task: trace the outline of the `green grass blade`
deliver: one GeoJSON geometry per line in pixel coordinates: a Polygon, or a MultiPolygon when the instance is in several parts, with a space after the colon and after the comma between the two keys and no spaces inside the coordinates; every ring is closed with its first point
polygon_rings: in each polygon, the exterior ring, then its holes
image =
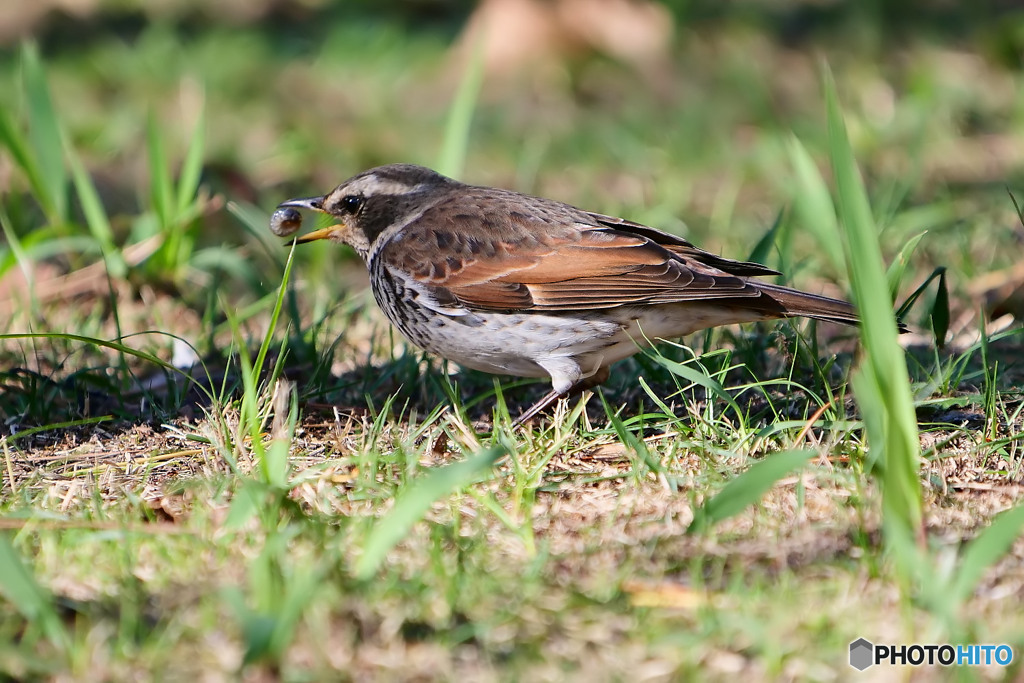
{"type": "MultiPolygon", "coordinates": [[[[28,287],[31,310],[37,310],[36,291],[33,285],[35,277],[32,261],[26,252],[21,241],[15,233],[10,224],[10,220],[4,207],[0,204],[0,231],[6,239],[6,243],[14,262],[20,267],[28,287]]],[[[0,267],[0,278],[2,278],[8,267],[7,258],[0,267]]]]}
{"type": "Polygon", "coordinates": [[[417,522],[421,520],[432,504],[443,496],[475,481],[494,466],[507,452],[503,446],[496,446],[481,451],[466,459],[434,470],[411,485],[399,495],[394,507],[375,527],[368,538],[362,554],[356,564],[355,575],[361,579],[368,579],[376,573],[389,551],[406,536],[417,522]]]}
{"type": "Polygon", "coordinates": [[[60,221],[57,208],[49,194],[49,189],[36,161],[36,156],[30,149],[27,141],[10,115],[7,109],[0,107],[0,144],[7,149],[15,163],[26,177],[34,196],[51,222],[60,221]]]}
{"type": "MultiPolygon", "coordinates": [[[[202,382],[197,382],[190,373],[150,353],[136,349],[121,342],[68,333],[46,332],[44,333],[24,333],[0,334],[0,342],[7,340],[46,340],[61,339],[110,349],[124,356],[131,356],[152,363],[169,372],[175,373],[197,390],[210,398],[209,391],[202,382]]],[[[90,424],[94,421],[109,419],[106,416],[78,422],[62,423],[56,427],[69,426],[77,424],[90,424]]],[[[181,339],[180,337],[167,333],[162,333],[172,338],[181,339]]]]}
{"type": "Polygon", "coordinates": [[[114,241],[114,235],[105,209],[93,182],[74,150],[68,145],[67,153],[77,194],[90,232],[100,247],[108,274],[115,278],[122,279],[127,275],[128,267],[114,241]]]}
{"type": "Polygon", "coordinates": [[[830,263],[841,273],[845,271],[842,242],[838,239],[838,225],[835,207],[827,184],[810,154],[797,138],[790,137],[788,147],[790,162],[793,167],[796,183],[796,195],[794,199],[794,209],[804,228],[814,234],[830,263]]]}
{"type": "Polygon", "coordinates": [[[694,518],[686,533],[704,532],[715,524],[737,514],[750,505],[757,503],[779,480],[804,466],[816,453],[804,450],[791,450],[769,455],[732,480],[716,495],[695,511],[694,518]]]}
{"type": "Polygon", "coordinates": [[[271,644],[276,624],[274,616],[260,613],[249,608],[242,592],[239,588],[233,586],[222,591],[222,597],[226,605],[237,621],[245,648],[243,659],[243,664],[249,664],[269,655],[271,650],[271,644]]]}
{"type": "Polygon", "coordinates": [[[22,561],[6,534],[0,533],[0,592],[27,620],[39,623],[43,631],[53,644],[67,653],[70,642],[68,635],[56,612],[52,599],[47,592],[35,579],[22,561]]]}
{"type": "Polygon", "coordinates": [[[920,242],[927,233],[927,231],[923,231],[908,240],[890,265],[887,272],[887,280],[891,297],[894,302],[900,290],[905,273],[911,257],[916,250],[920,242]]]}
{"type": "Polygon", "coordinates": [[[1024,505],[1019,505],[998,515],[987,528],[980,533],[968,546],[963,556],[950,590],[951,598],[955,603],[968,599],[976,588],[985,570],[992,566],[1008,552],[1014,543],[1024,532],[1024,505]]]}
{"type": "Polygon", "coordinates": [[[946,270],[943,266],[939,272],[939,276],[936,294],[930,313],[930,319],[935,340],[940,348],[944,346],[949,327],[950,315],[950,306],[948,290],[946,279],[946,270]]]}
{"type": "Polygon", "coordinates": [[[44,333],[24,333],[0,334],[0,341],[7,340],[38,339],[44,340],[61,339],[78,342],[108,348],[119,353],[132,356],[155,364],[170,371],[176,372],[187,378],[187,373],[158,357],[150,353],[138,350],[119,342],[69,333],[51,332],[44,333]]]}
{"type": "Polygon", "coordinates": [[[743,412],[738,404],[721,383],[703,372],[686,365],[667,358],[656,350],[656,347],[649,350],[645,350],[645,354],[672,374],[682,378],[691,383],[703,387],[727,403],[733,410],[738,417],[742,417],[743,412]]]}
{"type": "MultiPolygon", "coordinates": [[[[271,315],[267,330],[258,352],[254,367],[257,375],[261,373],[267,354],[272,346],[273,336],[278,325],[283,307],[294,262],[295,248],[294,243],[288,254],[281,282],[271,315]]],[[[284,353],[283,347],[280,353],[284,353]]]]}
{"type": "Polygon", "coordinates": [[[172,220],[171,208],[173,185],[168,165],[166,153],[158,126],[152,113],[147,117],[146,134],[149,176],[149,200],[161,227],[166,230],[172,220]]]}
{"type": "Polygon", "coordinates": [[[40,60],[38,50],[33,43],[26,43],[22,50],[24,85],[27,97],[29,121],[29,137],[39,173],[40,186],[45,187],[46,201],[53,213],[48,217],[52,223],[66,223],[68,215],[67,172],[64,163],[62,145],[63,135],[52,101],[44,69],[40,60]]]}
{"type": "Polygon", "coordinates": [[[94,425],[113,420],[112,415],[105,415],[67,421],[47,424],[16,431],[4,437],[8,443],[12,444],[17,440],[26,438],[35,434],[43,434],[49,432],[87,425],[94,425]]]}
{"type": "Polygon", "coordinates": [[[28,619],[33,620],[37,619],[50,608],[48,597],[21,560],[6,534],[0,534],[0,592],[9,601],[28,619]]]}
{"type": "Polygon", "coordinates": [[[883,516],[887,523],[895,523],[906,529],[910,537],[919,538],[922,527],[922,500],[919,477],[919,443],[917,426],[904,352],[897,342],[897,330],[877,233],[864,186],[855,162],[830,72],[826,71],[825,80],[830,155],[837,188],[838,213],[845,238],[843,242],[855,300],[862,322],[861,337],[866,353],[861,372],[870,375],[870,381],[859,382],[858,405],[873,404],[879,410],[865,411],[865,421],[882,421],[872,429],[869,423],[869,432],[882,440],[870,443],[871,449],[881,449],[883,502],[883,516]]]}
{"type": "MultiPolygon", "coordinates": [[[[253,285],[252,289],[258,292],[258,283],[265,277],[265,273],[260,272],[258,263],[247,253],[232,243],[193,250],[188,264],[201,271],[212,272],[221,272],[231,276],[241,282],[247,282],[253,285]]],[[[236,317],[240,312],[235,310],[236,317]]]]}
{"type": "Polygon", "coordinates": [[[442,147],[437,164],[437,170],[442,174],[457,178],[462,175],[468,147],[472,121],[483,79],[483,42],[479,41],[475,47],[457,91],[448,115],[442,147]]]}
{"type": "MultiPolygon", "coordinates": [[[[649,470],[656,473],[661,473],[663,468],[642,439],[628,429],[625,424],[607,402],[603,392],[598,392],[604,410],[613,428],[623,445],[635,453],[649,470]]],[[[640,468],[634,466],[634,473],[639,476],[641,472],[640,468]]],[[[644,387],[649,390],[645,382],[644,387]]],[[[667,409],[666,405],[663,410],[667,409]]],[[[671,414],[670,410],[667,414],[671,414]]]]}
{"type": "Polygon", "coordinates": [[[770,228],[762,237],[751,251],[746,260],[757,263],[766,263],[767,259],[776,243],[777,238],[781,229],[785,224],[785,213],[781,210],[776,216],[775,220],[770,228]]]}
{"type": "Polygon", "coordinates": [[[275,618],[275,625],[270,644],[270,651],[279,658],[284,655],[289,645],[295,638],[297,625],[311,603],[318,594],[324,572],[324,565],[312,566],[297,564],[288,576],[284,586],[284,595],[275,618]]]}
{"type": "Polygon", "coordinates": [[[262,438],[267,413],[261,411],[261,373],[253,364],[239,325],[229,310],[225,309],[238,349],[239,372],[242,382],[242,396],[239,407],[239,416],[235,439],[242,444],[248,436],[249,446],[257,463],[260,482],[266,484],[279,492],[286,486],[288,475],[288,462],[277,457],[281,453],[278,449],[269,455],[262,438]]]}
{"type": "Polygon", "coordinates": [[[937,279],[944,270],[944,267],[938,267],[909,295],[905,299],[898,309],[896,314],[898,318],[904,317],[927,289],[928,285],[934,280],[937,279]]]}
{"type": "Polygon", "coordinates": [[[205,146],[205,109],[200,108],[198,120],[192,133],[183,163],[178,178],[176,209],[179,216],[187,213],[196,196],[202,175],[205,146]]]}

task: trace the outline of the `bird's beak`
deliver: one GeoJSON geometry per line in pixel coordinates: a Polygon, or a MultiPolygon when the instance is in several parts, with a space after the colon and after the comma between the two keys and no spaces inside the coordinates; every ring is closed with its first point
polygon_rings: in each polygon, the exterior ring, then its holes
{"type": "Polygon", "coordinates": [[[323,196],[316,196],[318,197],[298,198],[288,200],[279,204],[277,208],[293,208],[304,209],[323,212],[323,196]]]}
{"type": "Polygon", "coordinates": [[[340,224],[333,224],[298,237],[294,240],[297,244],[301,244],[319,240],[332,238],[344,226],[340,224]]]}
{"type": "MultiPolygon", "coordinates": [[[[291,208],[311,210],[323,213],[324,212],[322,195],[314,197],[290,199],[278,205],[278,208],[291,208]]],[[[335,224],[314,231],[295,238],[295,242],[300,244],[325,239],[329,239],[343,226],[339,224],[335,224]]]]}

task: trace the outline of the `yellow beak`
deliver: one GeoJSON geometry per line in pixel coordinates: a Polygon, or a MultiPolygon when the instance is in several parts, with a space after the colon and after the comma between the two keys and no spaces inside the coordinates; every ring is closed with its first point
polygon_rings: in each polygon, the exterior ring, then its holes
{"type": "Polygon", "coordinates": [[[341,230],[344,226],[341,224],[335,224],[314,231],[298,237],[294,240],[299,244],[325,239],[329,239],[333,237],[336,231],[341,230]]]}

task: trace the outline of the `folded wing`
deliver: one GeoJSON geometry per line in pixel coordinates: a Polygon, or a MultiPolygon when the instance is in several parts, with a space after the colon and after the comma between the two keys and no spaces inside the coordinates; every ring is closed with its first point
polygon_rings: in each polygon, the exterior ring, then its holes
{"type": "Polygon", "coordinates": [[[780,317],[802,315],[849,323],[857,320],[850,304],[756,281],[748,278],[778,273],[760,264],[735,261],[705,252],[683,239],[640,224],[572,209],[556,214],[519,201],[503,207],[504,215],[495,215],[493,202],[487,215],[472,212],[463,202],[457,210],[441,204],[393,238],[378,254],[395,273],[411,273],[416,285],[429,290],[441,304],[471,310],[556,312],[597,310],[623,306],[715,301],[780,317]]]}

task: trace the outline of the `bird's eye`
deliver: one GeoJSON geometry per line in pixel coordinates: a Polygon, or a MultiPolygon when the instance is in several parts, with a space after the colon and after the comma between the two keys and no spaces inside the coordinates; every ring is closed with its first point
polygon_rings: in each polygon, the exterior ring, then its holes
{"type": "Polygon", "coordinates": [[[341,199],[339,206],[341,210],[347,213],[354,214],[359,210],[363,202],[363,197],[358,195],[347,195],[341,199]]]}

